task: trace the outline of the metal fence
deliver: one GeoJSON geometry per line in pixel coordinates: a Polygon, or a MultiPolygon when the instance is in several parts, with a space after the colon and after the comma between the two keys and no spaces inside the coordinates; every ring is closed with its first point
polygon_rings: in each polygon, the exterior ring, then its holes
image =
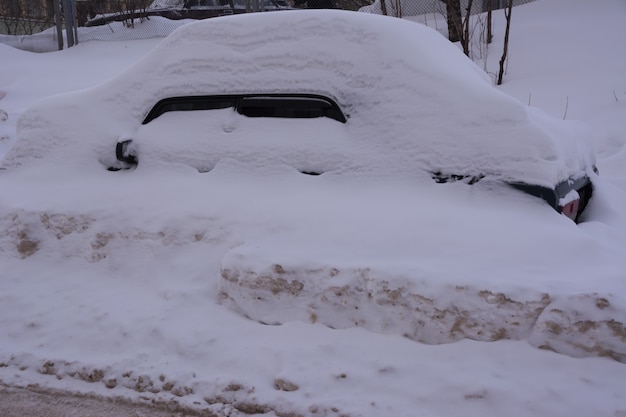
{"type": "Polygon", "coordinates": [[[27,35],[41,32],[53,26],[55,22],[51,19],[31,18],[15,18],[0,16],[0,34],[11,35],[27,35]]]}
{"type": "MultiPolygon", "coordinates": [[[[446,0],[156,0],[156,3],[170,5],[171,15],[150,12],[150,6],[154,0],[76,0],[72,3],[75,10],[74,17],[79,30],[78,41],[134,39],[165,36],[184,22],[180,20],[190,10],[213,10],[214,15],[255,11],[253,4],[259,10],[272,10],[276,8],[325,8],[330,7],[349,10],[361,10],[373,13],[383,13],[381,9],[381,1],[385,2],[383,7],[388,14],[399,17],[407,17],[434,14],[444,19],[446,15],[446,0]],[[97,19],[102,19],[101,27],[92,25],[97,19]],[[193,7],[190,7],[191,2],[195,2],[193,7]]],[[[55,24],[52,6],[55,1],[63,3],[61,0],[0,0],[0,35],[29,35],[47,29],[50,37],[56,36],[51,29],[55,24]]],[[[487,10],[489,0],[473,0],[470,14],[482,13],[487,10]]],[[[494,10],[505,6],[508,0],[491,0],[491,5],[494,10]]],[[[467,12],[469,0],[461,0],[461,9],[464,16],[467,12]]],[[[535,0],[513,0],[513,6],[529,3],[535,0]]]]}
{"type": "Polygon", "coordinates": [[[0,34],[17,35],[36,33],[46,29],[54,24],[54,14],[45,1],[33,0],[0,0],[0,34]]]}
{"type": "MultiPolygon", "coordinates": [[[[382,14],[386,14],[398,17],[407,17],[434,14],[446,17],[446,2],[441,0],[375,0],[372,4],[364,7],[364,10],[374,13],[382,14]],[[386,13],[382,11],[384,6],[386,13]]],[[[495,10],[504,8],[508,2],[505,0],[473,0],[471,6],[470,14],[472,15],[488,11],[491,3],[491,9],[495,10]]],[[[461,0],[461,9],[463,17],[467,12],[469,4],[469,0],[461,0]]],[[[513,6],[517,6],[535,1],[536,0],[513,0],[513,6]]]]}

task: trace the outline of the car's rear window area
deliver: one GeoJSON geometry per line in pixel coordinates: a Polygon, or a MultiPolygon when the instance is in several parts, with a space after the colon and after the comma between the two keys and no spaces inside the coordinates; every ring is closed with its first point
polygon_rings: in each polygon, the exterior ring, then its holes
{"type": "Polygon", "coordinates": [[[142,123],[146,124],[167,112],[178,111],[209,110],[231,108],[241,114],[250,117],[304,118],[327,117],[345,123],[346,117],[334,100],[320,95],[300,94],[277,94],[273,95],[229,95],[207,96],[187,96],[167,98],[159,101],[150,111],[142,123]]]}

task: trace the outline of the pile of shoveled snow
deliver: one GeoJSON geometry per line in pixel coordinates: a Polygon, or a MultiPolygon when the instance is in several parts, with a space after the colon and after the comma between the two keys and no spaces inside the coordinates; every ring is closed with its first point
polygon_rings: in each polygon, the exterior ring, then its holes
{"type": "Polygon", "coordinates": [[[465,338],[482,341],[494,341],[504,339],[526,339],[534,346],[577,357],[588,356],[607,356],[626,363],[626,323],[621,318],[626,317],[626,299],[611,294],[610,288],[599,286],[584,292],[572,292],[566,287],[556,287],[551,291],[521,284],[513,286],[506,282],[476,283],[463,274],[440,282],[418,267],[397,267],[403,263],[408,266],[407,260],[393,259],[385,266],[377,259],[374,267],[369,267],[370,262],[353,263],[325,250],[328,246],[305,245],[300,257],[294,258],[293,248],[287,257],[275,250],[278,246],[256,240],[231,250],[223,259],[220,285],[223,303],[252,319],[267,324],[281,324],[296,320],[327,325],[333,328],[361,327],[378,333],[399,335],[428,344],[450,343],[465,338]],[[303,260],[315,253],[315,259],[303,260]],[[262,248],[274,248],[270,253],[262,248]]]}
{"type": "MultiPolygon", "coordinates": [[[[240,416],[250,412],[283,415],[379,415],[388,409],[390,415],[410,417],[417,406],[441,414],[442,404],[477,416],[495,414],[505,401],[509,410],[516,410],[551,386],[591,416],[598,410],[621,411],[620,401],[611,401],[623,375],[622,363],[594,358],[577,359],[532,348],[522,341],[504,340],[484,344],[470,340],[518,339],[571,355],[606,355],[623,361],[624,341],[618,337],[625,304],[616,291],[620,278],[610,281],[620,266],[588,237],[590,225],[577,226],[542,203],[512,190],[487,190],[463,184],[439,185],[419,189],[440,197],[428,199],[407,189],[301,175],[260,178],[242,172],[213,171],[202,175],[193,170],[139,168],[133,172],[47,178],[7,172],[1,182],[14,198],[0,197],[0,254],[3,264],[0,297],[5,313],[0,318],[4,337],[0,346],[0,380],[12,386],[40,385],[50,388],[137,400],[204,414],[240,416]],[[588,275],[604,261],[605,266],[592,283],[557,273],[565,258],[571,261],[567,268],[588,275]],[[608,401],[584,403],[574,393],[588,389],[591,380],[594,396],[608,401]],[[225,308],[233,303],[252,321],[225,308]],[[592,252],[594,261],[585,267],[583,253],[592,252]],[[538,229],[524,234],[531,219],[538,229]],[[420,316],[434,319],[419,328],[420,316]],[[432,346],[407,339],[412,338],[442,345],[432,346]],[[459,206],[464,207],[464,216],[453,215],[459,206]],[[365,401],[356,400],[365,392],[371,393],[365,401]],[[279,327],[258,324],[283,322],[279,327]],[[579,253],[579,265],[571,253],[579,253]],[[550,263],[544,258],[550,248],[550,263]]],[[[539,415],[559,415],[562,403],[544,400],[539,415]]]]}
{"type": "Polygon", "coordinates": [[[396,185],[395,191],[352,182],[351,193],[343,193],[345,183],[316,187],[319,179],[294,173],[294,178],[270,181],[249,179],[249,183],[228,182],[223,173],[185,172],[187,191],[179,179],[167,184],[169,173],[147,184],[140,169],[124,179],[127,188],[121,188],[119,174],[109,173],[111,181],[101,194],[97,188],[77,196],[72,212],[61,211],[74,191],[71,182],[55,190],[57,203],[43,192],[33,191],[33,202],[5,212],[0,219],[0,255],[37,264],[92,266],[103,265],[130,277],[122,286],[135,285],[131,274],[147,274],[143,259],[159,259],[149,262],[165,266],[169,257],[196,254],[185,267],[204,271],[210,278],[201,285],[216,285],[216,299],[256,322],[280,325],[294,320],[337,328],[360,327],[377,333],[400,335],[430,345],[466,340],[492,341],[504,339],[529,340],[532,345],[573,356],[606,356],[626,362],[625,299],[614,291],[621,277],[620,264],[583,230],[538,201],[510,189],[512,200],[491,208],[490,191],[467,185],[451,185],[456,192],[428,202],[396,185]],[[519,213],[510,209],[521,202],[543,232],[524,231],[518,223],[519,213]],[[122,192],[120,209],[101,207],[115,189],[122,192]],[[561,270],[568,261],[567,267],[594,280],[571,279],[561,270]],[[436,224],[440,234],[429,233],[427,239],[417,231],[436,224]],[[364,227],[376,214],[393,212],[395,216],[385,216],[364,227]],[[466,204],[468,197],[486,200],[475,207],[466,204]],[[210,194],[192,193],[201,182],[210,194]],[[465,206],[464,217],[452,214],[457,206],[465,206]],[[161,192],[175,203],[167,204],[157,195],[161,192]],[[219,192],[210,185],[214,182],[226,185],[219,192]],[[316,206],[319,201],[334,201],[334,205],[316,206]],[[590,262],[586,252],[593,252],[596,262],[590,262]],[[606,263],[601,275],[597,273],[600,262],[606,263]],[[419,206],[421,218],[411,217],[419,206]],[[309,181],[310,188],[294,186],[309,181]],[[491,221],[501,226],[489,229],[491,221]],[[144,200],[154,198],[148,208],[144,200]],[[545,252],[552,253],[548,263],[545,252]],[[578,251],[582,256],[571,258],[578,251]]]}

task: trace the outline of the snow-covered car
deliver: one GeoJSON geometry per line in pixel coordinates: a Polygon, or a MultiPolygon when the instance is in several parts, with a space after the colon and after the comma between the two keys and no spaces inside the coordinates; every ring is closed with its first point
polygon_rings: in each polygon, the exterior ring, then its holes
{"type": "Polygon", "coordinates": [[[545,200],[552,208],[578,221],[590,198],[596,158],[587,140],[588,131],[577,123],[558,120],[521,103],[493,87],[488,76],[439,33],[420,24],[384,16],[334,10],[309,10],[284,13],[265,13],[230,16],[191,23],[176,30],[135,66],[102,86],[45,100],[23,113],[18,125],[18,139],[1,164],[7,169],[34,163],[58,166],[118,171],[154,163],[181,164],[207,173],[225,159],[252,166],[287,165],[306,175],[368,175],[440,182],[464,181],[469,184],[492,182],[504,183],[545,200]]]}

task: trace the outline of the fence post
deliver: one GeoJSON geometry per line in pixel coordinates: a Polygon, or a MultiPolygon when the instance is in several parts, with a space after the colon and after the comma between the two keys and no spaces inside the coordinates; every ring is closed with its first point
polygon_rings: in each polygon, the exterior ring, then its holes
{"type": "Polygon", "coordinates": [[[72,47],[74,44],[74,35],[73,26],[72,9],[71,0],[63,0],[63,8],[65,24],[65,29],[68,47],[72,47]]]}
{"type": "Polygon", "coordinates": [[[78,39],[78,34],[77,29],[78,25],[77,18],[77,7],[76,0],[70,0],[71,4],[72,22],[73,30],[75,45],[79,44],[78,39]]]}
{"type": "Polygon", "coordinates": [[[58,49],[62,51],[64,44],[63,39],[62,22],[61,15],[60,0],[53,0],[54,20],[55,20],[56,30],[58,42],[58,49]]]}

